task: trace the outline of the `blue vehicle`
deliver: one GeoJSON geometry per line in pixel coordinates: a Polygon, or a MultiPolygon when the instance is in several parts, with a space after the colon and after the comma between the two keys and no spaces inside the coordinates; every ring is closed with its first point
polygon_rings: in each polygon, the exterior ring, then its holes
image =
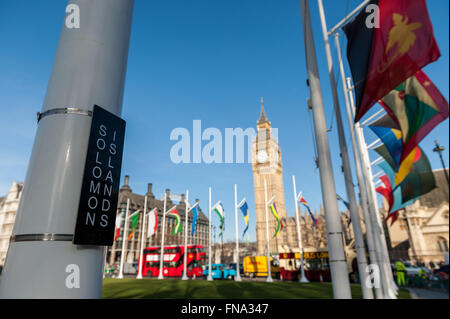
{"type": "MultiPolygon", "coordinates": [[[[211,264],[211,275],[213,279],[233,279],[236,275],[236,270],[229,267],[225,264],[211,264]]],[[[206,278],[209,272],[209,268],[207,264],[202,275],[206,278]]]]}

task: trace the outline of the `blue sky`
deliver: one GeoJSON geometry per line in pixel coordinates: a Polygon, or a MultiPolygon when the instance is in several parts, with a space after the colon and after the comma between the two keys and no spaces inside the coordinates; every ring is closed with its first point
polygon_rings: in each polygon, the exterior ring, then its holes
{"type": "MultiPolygon", "coordinates": [[[[127,121],[127,126],[122,175],[129,174],[132,191],[145,193],[148,182],[153,183],[154,194],[161,196],[166,188],[177,194],[184,193],[188,187],[192,199],[199,198],[201,207],[206,211],[208,203],[208,187],[213,186],[213,201],[222,200],[227,215],[225,239],[234,239],[234,183],[238,183],[238,196],[247,198],[250,210],[250,241],[255,239],[253,178],[250,164],[173,164],[170,159],[170,149],[176,143],[168,138],[174,128],[183,127],[192,132],[193,119],[201,119],[203,128],[216,127],[224,133],[225,128],[242,128],[255,127],[260,111],[260,96],[264,97],[266,113],[273,126],[277,128],[283,163],[286,207],[289,215],[294,215],[292,175],[296,175],[297,185],[313,208],[318,210],[321,203],[319,171],[315,170],[311,129],[305,103],[309,93],[305,84],[306,76],[304,52],[299,5],[298,0],[280,1],[232,0],[224,1],[193,0],[189,1],[173,0],[164,1],[136,0],[133,23],[122,117],[127,121]]],[[[36,113],[41,109],[63,21],[66,1],[48,0],[37,2],[18,0],[0,2],[0,104],[2,112],[0,121],[0,194],[5,194],[13,181],[24,180],[37,126],[36,113]]],[[[442,58],[424,69],[448,100],[449,77],[448,0],[428,0],[428,7],[442,58]]],[[[328,126],[334,121],[331,95],[316,0],[310,1],[312,20],[328,126]]],[[[438,157],[432,150],[435,138],[446,148],[444,155],[448,166],[448,142],[449,123],[448,119],[434,130],[421,144],[434,168],[442,168],[438,157]]],[[[324,0],[329,29],[358,4],[360,0],[338,1],[324,0]]],[[[332,123],[332,130],[329,136],[337,192],[346,199],[340,164],[336,124],[332,123]]],[[[376,138],[367,130],[366,141],[371,142],[376,138]]],[[[338,82],[340,98],[343,104],[341,88],[338,82]]],[[[243,230],[243,221],[241,217],[239,229],[243,230]]],[[[345,38],[341,45],[345,49],[345,38]]],[[[348,146],[350,141],[347,131],[348,146]]]]}

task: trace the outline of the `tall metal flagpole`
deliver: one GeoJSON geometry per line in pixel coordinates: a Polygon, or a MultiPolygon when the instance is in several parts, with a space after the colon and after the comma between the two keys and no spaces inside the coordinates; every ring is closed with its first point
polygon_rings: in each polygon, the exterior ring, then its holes
{"type": "Polygon", "coordinates": [[[122,246],[120,264],[118,279],[123,279],[123,272],[125,255],[126,255],[127,236],[129,217],[129,212],[130,200],[131,199],[127,198],[127,203],[126,208],[124,225],[124,229],[122,237],[122,246]]]}
{"type": "Polygon", "coordinates": [[[144,259],[143,253],[145,242],[145,221],[147,210],[147,202],[148,198],[145,194],[144,201],[144,209],[142,218],[141,233],[140,253],[139,254],[140,258],[139,259],[138,273],[136,279],[142,279],[143,257],[144,259]]]}
{"type": "Polygon", "coordinates": [[[377,201],[377,197],[375,189],[373,182],[373,178],[370,161],[368,150],[365,141],[362,129],[360,126],[359,131],[361,135],[361,140],[363,144],[361,145],[364,155],[364,161],[367,172],[367,181],[369,192],[369,199],[373,208],[374,212],[373,216],[374,222],[373,222],[376,226],[379,245],[379,249],[382,263],[382,272],[385,276],[382,276],[382,282],[385,286],[385,296],[392,299],[396,299],[396,293],[391,266],[389,258],[388,252],[383,225],[380,215],[377,201]]]}
{"type": "Polygon", "coordinates": [[[297,230],[298,242],[299,248],[300,260],[301,278],[299,278],[299,282],[306,283],[310,282],[309,281],[305,275],[304,264],[304,260],[302,243],[301,226],[299,217],[298,204],[298,200],[299,200],[296,188],[295,176],[292,176],[293,181],[294,199],[296,214],[296,220],[297,230]]]}
{"type": "Polygon", "coordinates": [[[188,222],[189,202],[189,192],[190,191],[186,190],[185,206],[185,231],[184,250],[184,261],[183,259],[184,264],[183,271],[182,280],[188,280],[187,273],[187,244],[188,226],[188,222]]]}
{"type": "Polygon", "coordinates": [[[160,257],[160,267],[159,272],[158,279],[164,279],[163,271],[164,255],[164,247],[165,227],[165,218],[166,214],[167,198],[167,190],[164,195],[163,217],[162,230],[161,238],[160,257]]]}
{"type": "Polygon", "coordinates": [[[213,279],[211,273],[212,269],[211,264],[212,253],[211,249],[212,231],[212,219],[211,212],[211,187],[209,187],[209,240],[208,251],[209,249],[208,256],[208,272],[207,279],[208,281],[212,281],[213,279]]]}
{"type": "MultiPolygon", "coordinates": [[[[0,286],[0,298],[100,298],[102,286],[102,263],[104,246],[85,246],[81,249],[72,243],[77,216],[94,103],[117,115],[121,114],[134,0],[108,1],[70,0],[69,4],[79,9],[79,28],[74,24],[67,23],[63,25],[39,121],[22,194],[17,213],[0,286]],[[25,255],[28,262],[22,262],[25,255]]],[[[76,10],[69,10],[64,20],[75,19],[76,10]]]]}
{"type": "Polygon", "coordinates": [[[267,188],[267,183],[265,178],[264,180],[265,200],[265,209],[266,229],[266,240],[267,248],[266,246],[267,252],[267,267],[268,273],[266,282],[273,282],[271,271],[270,254],[270,245],[268,220],[269,216],[268,211],[268,207],[269,201],[268,203],[267,188]]]}
{"type": "Polygon", "coordinates": [[[348,152],[339,102],[338,94],[333,67],[333,63],[329,41],[324,9],[322,0],[318,0],[318,4],[324,41],[327,61],[328,65],[328,71],[332,92],[338,132],[339,142],[341,153],[343,173],[344,173],[345,185],[348,198],[350,215],[352,220],[355,244],[355,248],[357,257],[359,275],[360,273],[362,294],[364,299],[373,299],[373,294],[370,288],[365,284],[368,277],[366,270],[367,266],[367,261],[365,247],[361,227],[360,218],[355,196],[348,152]]]}
{"type": "MultiPolygon", "coordinates": [[[[371,264],[376,265],[377,258],[376,257],[376,251],[374,241],[373,229],[368,208],[368,202],[365,184],[362,178],[362,172],[360,159],[358,155],[358,151],[355,136],[355,130],[353,124],[352,112],[351,112],[345,76],[345,74],[340,46],[338,37],[340,33],[335,33],[335,44],[338,56],[339,65],[343,89],[347,115],[348,123],[350,130],[354,159],[358,184],[360,191],[360,200],[366,231],[366,240],[371,264]]],[[[374,288],[377,299],[382,299],[383,297],[381,288],[377,285],[374,288]]],[[[361,284],[368,285],[367,278],[365,282],[361,279],[361,284]]]]}
{"type": "MultiPolygon", "coordinates": [[[[369,206],[370,215],[369,217],[371,221],[378,267],[380,268],[381,282],[383,293],[383,298],[395,298],[395,292],[390,290],[390,288],[394,289],[393,282],[391,283],[392,279],[390,279],[392,273],[390,267],[386,267],[386,263],[383,252],[382,242],[384,234],[383,230],[377,219],[378,211],[375,206],[375,203],[373,199],[372,187],[368,169],[370,162],[368,158],[367,149],[365,149],[365,143],[363,139],[362,129],[359,123],[354,124],[359,151],[361,158],[361,163],[364,183],[367,190],[367,198],[369,206]]],[[[354,118],[355,109],[353,96],[349,88],[349,98],[352,112],[351,117],[354,118]]],[[[348,87],[351,87],[349,78],[347,78],[348,87]]]]}
{"type": "Polygon", "coordinates": [[[239,260],[239,245],[238,226],[238,209],[237,204],[238,206],[237,199],[237,184],[235,184],[235,222],[236,242],[236,274],[235,281],[241,281],[240,273],[239,260]]]}
{"type": "Polygon", "coordinates": [[[323,202],[325,210],[325,216],[330,259],[330,267],[334,296],[337,299],[351,299],[351,294],[342,234],[342,228],[339,216],[335,186],[330,155],[326,124],[319,76],[308,3],[308,0],[300,0],[300,6],[303,26],[307,74],[310,85],[310,90],[317,147],[321,181],[323,202]]]}

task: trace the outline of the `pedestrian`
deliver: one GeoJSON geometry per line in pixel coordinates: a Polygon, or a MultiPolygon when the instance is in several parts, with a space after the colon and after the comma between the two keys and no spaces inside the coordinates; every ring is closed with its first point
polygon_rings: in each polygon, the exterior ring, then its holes
{"type": "Polygon", "coordinates": [[[406,273],[406,268],[404,264],[400,261],[397,261],[395,264],[396,271],[397,275],[397,282],[398,286],[405,286],[406,284],[406,279],[405,281],[406,273]]]}

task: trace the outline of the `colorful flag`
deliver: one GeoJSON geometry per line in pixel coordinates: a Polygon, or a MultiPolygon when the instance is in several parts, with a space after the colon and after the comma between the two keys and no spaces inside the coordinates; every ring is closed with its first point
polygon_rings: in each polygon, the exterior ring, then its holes
{"type": "Polygon", "coordinates": [[[198,211],[197,206],[194,206],[192,209],[192,220],[191,237],[194,233],[196,228],[196,226],[198,215],[198,211]]]}
{"type": "Polygon", "coordinates": [[[440,52],[434,37],[432,25],[428,13],[425,0],[371,0],[368,5],[377,5],[376,18],[372,18],[373,10],[366,10],[367,6],[351,21],[343,27],[348,40],[347,55],[355,87],[356,103],[356,109],[355,122],[359,121],[364,114],[378,101],[408,78],[428,64],[440,58],[440,52]],[[378,26],[373,26],[369,22],[378,20],[378,26]]]}
{"type": "Polygon", "coordinates": [[[394,170],[398,170],[402,153],[402,136],[401,131],[393,128],[390,128],[370,125],[369,127],[379,138],[383,143],[390,155],[393,161],[392,162],[394,165],[394,170]]]}
{"type": "Polygon", "coordinates": [[[284,225],[283,224],[279,216],[277,211],[275,202],[272,202],[272,203],[269,207],[272,213],[275,218],[277,223],[276,228],[274,233],[273,238],[277,237],[281,230],[282,230],[284,225]]]}
{"type": "MultiPolygon", "coordinates": [[[[350,211],[350,207],[349,203],[342,198],[342,197],[337,194],[336,193],[337,200],[341,201],[346,207],[348,210],[349,211],[350,211]]],[[[349,220],[347,224],[347,227],[351,224],[352,220],[351,222],[351,218],[349,218],[349,220]]]]}
{"type": "Polygon", "coordinates": [[[218,217],[219,215],[220,223],[220,234],[219,232],[218,236],[223,236],[224,226],[224,216],[225,214],[223,206],[220,202],[212,209],[217,213],[218,217]]]}
{"type": "Polygon", "coordinates": [[[148,222],[147,233],[147,237],[150,237],[156,233],[158,226],[158,215],[156,207],[155,209],[154,209],[148,213],[148,222]]]}
{"type": "Polygon", "coordinates": [[[128,241],[129,239],[130,241],[133,236],[136,228],[137,228],[139,221],[139,213],[134,212],[136,213],[130,217],[130,220],[132,224],[132,228],[130,233],[128,237],[128,241]]]}
{"type": "Polygon", "coordinates": [[[176,208],[166,214],[175,218],[175,226],[174,226],[171,234],[169,235],[172,236],[181,232],[182,232],[182,223],[181,218],[176,208]]]}
{"type": "Polygon", "coordinates": [[[313,221],[313,227],[317,226],[318,222],[314,217],[314,216],[310,209],[309,205],[306,201],[302,195],[299,200],[300,203],[304,205],[307,209],[309,214],[313,221]]]}
{"type": "MultiPolygon", "coordinates": [[[[403,169],[401,168],[399,172],[395,172],[390,165],[384,162],[380,163],[378,166],[383,169],[387,177],[383,182],[385,185],[389,183],[391,187],[392,204],[389,210],[390,213],[398,210],[411,204],[421,196],[431,191],[436,187],[434,175],[432,171],[427,157],[420,147],[416,147],[415,151],[411,154],[415,155],[412,159],[413,162],[406,176],[402,177],[401,182],[397,184],[395,182],[399,180],[399,173],[403,169]]],[[[403,165],[409,164],[406,159],[403,165]]]]}
{"type": "Polygon", "coordinates": [[[114,241],[116,241],[120,235],[121,229],[122,217],[120,213],[119,213],[117,217],[116,218],[116,230],[115,234],[114,241]]]}
{"type": "Polygon", "coordinates": [[[380,103],[395,123],[396,122],[402,133],[402,149],[400,162],[404,160],[410,153],[423,139],[435,127],[449,116],[449,104],[437,88],[424,72],[420,70],[385,96],[380,103]]]}
{"type": "Polygon", "coordinates": [[[243,232],[242,236],[244,236],[246,233],[249,227],[249,222],[248,207],[247,202],[244,200],[240,206],[239,207],[239,208],[243,214],[246,226],[246,227],[243,232]]]}
{"type": "Polygon", "coordinates": [[[391,227],[398,218],[399,216],[399,211],[395,211],[395,212],[388,215],[385,220],[387,224],[387,221],[391,218],[392,218],[391,222],[391,226],[390,224],[391,227]]]}
{"type": "Polygon", "coordinates": [[[342,198],[342,197],[337,194],[336,193],[337,200],[341,201],[346,207],[349,211],[350,209],[349,203],[342,198]]]}
{"type": "Polygon", "coordinates": [[[412,167],[420,158],[422,151],[420,147],[416,147],[403,161],[397,169],[395,161],[388,150],[388,145],[383,144],[374,149],[386,162],[392,169],[382,168],[387,174],[393,187],[394,188],[402,182],[407,176],[411,171],[412,167]]]}

